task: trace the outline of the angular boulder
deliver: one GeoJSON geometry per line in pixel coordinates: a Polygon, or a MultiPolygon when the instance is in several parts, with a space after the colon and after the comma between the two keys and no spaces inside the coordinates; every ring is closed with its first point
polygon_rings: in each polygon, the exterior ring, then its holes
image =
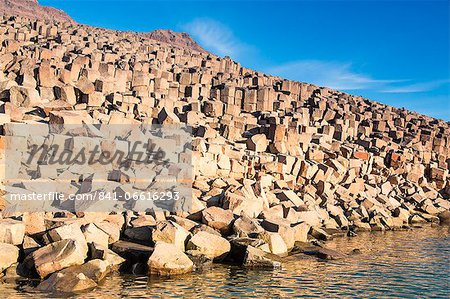
{"type": "Polygon", "coordinates": [[[61,273],[66,274],[75,273],[77,274],[82,273],[87,277],[91,279],[97,283],[107,276],[106,275],[109,273],[108,263],[105,261],[99,259],[95,259],[85,263],[85,264],[74,266],[68,267],[58,272],[61,273]]]}
{"type": "Polygon", "coordinates": [[[136,243],[120,240],[112,244],[112,251],[120,256],[124,258],[131,263],[138,263],[147,262],[150,256],[154,249],[151,247],[136,243]]]}
{"type": "Polygon", "coordinates": [[[263,232],[264,230],[261,226],[257,221],[257,220],[251,218],[244,214],[242,214],[233,224],[233,229],[234,233],[238,235],[240,237],[254,237],[263,232]]]}
{"type": "Polygon", "coordinates": [[[178,224],[172,221],[162,221],[157,224],[156,228],[152,232],[152,239],[155,243],[160,241],[163,242],[173,244],[183,251],[185,250],[185,244],[187,239],[190,234],[187,230],[178,224]]]}
{"type": "Polygon", "coordinates": [[[15,246],[11,244],[4,243],[0,243],[0,273],[11,266],[12,265],[17,262],[19,255],[19,249],[15,246]]]}
{"type": "Polygon", "coordinates": [[[82,265],[87,256],[87,247],[75,240],[71,239],[66,239],[45,246],[35,251],[30,255],[26,259],[27,264],[31,263],[39,276],[43,278],[47,277],[50,274],[65,268],[75,265],[82,265]]]}
{"type": "Polygon", "coordinates": [[[247,148],[252,151],[259,152],[265,152],[267,148],[268,144],[268,141],[265,134],[257,134],[248,139],[247,142],[247,148]]]}
{"type": "Polygon", "coordinates": [[[109,243],[109,235],[99,228],[93,223],[92,223],[85,225],[82,229],[82,231],[87,243],[95,243],[105,247],[108,247],[109,243]]]}
{"type": "Polygon", "coordinates": [[[0,222],[0,243],[5,243],[14,245],[18,245],[22,244],[24,238],[25,230],[25,225],[23,222],[12,219],[1,219],[0,222]]]}
{"type": "Polygon", "coordinates": [[[42,282],[37,286],[37,290],[44,292],[52,292],[71,293],[75,293],[95,288],[97,285],[97,283],[82,273],[59,273],[54,273],[47,279],[42,282]]]}
{"type": "Polygon", "coordinates": [[[293,228],[295,232],[295,241],[303,242],[307,242],[308,237],[308,233],[310,230],[310,226],[306,223],[299,223],[301,224],[294,225],[293,228]]]}
{"type": "Polygon", "coordinates": [[[262,234],[261,233],[260,238],[263,240],[269,245],[270,252],[277,255],[282,256],[287,256],[288,254],[288,248],[285,242],[279,233],[274,233],[270,232],[266,232],[262,234]]]}
{"type": "Polygon", "coordinates": [[[221,208],[213,206],[207,208],[202,211],[202,222],[207,225],[213,228],[219,230],[223,234],[228,234],[231,228],[234,218],[233,214],[230,210],[225,210],[221,208]]]}
{"type": "Polygon", "coordinates": [[[162,242],[158,242],[155,247],[154,251],[150,257],[148,261],[149,274],[153,275],[154,274],[162,276],[169,276],[187,273],[191,272],[193,269],[193,263],[186,254],[181,251],[176,245],[162,242]]]}
{"type": "Polygon", "coordinates": [[[211,259],[220,260],[226,257],[231,248],[230,243],[226,239],[219,236],[202,231],[200,231],[192,237],[189,241],[187,245],[187,249],[193,252],[203,254],[207,257],[211,259]]]}
{"type": "Polygon", "coordinates": [[[243,266],[249,268],[269,268],[267,269],[281,268],[281,262],[277,260],[277,256],[263,251],[259,249],[252,246],[247,246],[243,262],[243,266]]]}

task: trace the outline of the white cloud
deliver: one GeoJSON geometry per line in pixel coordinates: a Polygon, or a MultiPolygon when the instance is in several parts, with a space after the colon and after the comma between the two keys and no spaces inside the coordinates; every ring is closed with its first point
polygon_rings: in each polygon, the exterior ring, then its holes
{"type": "Polygon", "coordinates": [[[408,85],[400,86],[395,86],[387,88],[383,90],[381,90],[381,92],[388,93],[414,93],[430,91],[435,89],[445,84],[446,84],[450,83],[450,80],[436,80],[432,81],[426,82],[421,82],[408,85]]]}
{"type": "Polygon", "coordinates": [[[302,60],[267,69],[267,72],[273,75],[284,77],[294,80],[311,83],[321,86],[324,86],[340,90],[351,90],[374,89],[379,88],[387,84],[399,82],[403,82],[405,80],[383,80],[375,79],[368,75],[356,72],[351,69],[351,64],[330,61],[308,60],[302,60]]]}
{"type": "Polygon", "coordinates": [[[206,49],[219,56],[229,56],[235,59],[242,53],[247,50],[248,46],[238,40],[227,26],[215,20],[204,18],[196,19],[189,23],[183,25],[182,28],[190,34],[206,49]]]}

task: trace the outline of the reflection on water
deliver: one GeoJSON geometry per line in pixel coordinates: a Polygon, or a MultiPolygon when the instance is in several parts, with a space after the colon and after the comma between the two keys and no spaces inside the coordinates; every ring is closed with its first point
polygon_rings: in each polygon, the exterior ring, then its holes
{"type": "MultiPolygon", "coordinates": [[[[235,298],[239,297],[250,298],[323,297],[333,297],[346,298],[351,297],[378,298],[382,297],[435,298],[450,298],[450,233],[447,227],[417,229],[412,231],[377,233],[365,233],[353,238],[338,238],[327,243],[327,247],[347,253],[356,247],[363,252],[338,261],[322,261],[302,255],[292,256],[286,259],[282,270],[270,271],[249,271],[232,266],[218,266],[205,273],[188,275],[167,279],[115,275],[107,278],[103,284],[89,293],[73,296],[73,298],[115,298],[119,297],[136,298],[158,298],[162,297],[181,298],[235,298]]],[[[48,294],[35,293],[28,285],[6,284],[0,285],[0,294],[10,298],[48,298],[48,294]]]]}

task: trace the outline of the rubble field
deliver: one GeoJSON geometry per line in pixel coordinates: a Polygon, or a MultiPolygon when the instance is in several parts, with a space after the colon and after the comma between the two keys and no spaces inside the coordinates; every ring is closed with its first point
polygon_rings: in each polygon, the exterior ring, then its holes
{"type": "MultiPolygon", "coordinates": [[[[68,22],[37,21],[21,17],[2,16],[0,20],[0,125],[3,131],[8,123],[89,124],[187,124],[192,127],[192,167],[193,171],[192,206],[190,211],[173,213],[157,210],[141,213],[130,211],[123,213],[16,213],[0,212],[0,271],[6,276],[40,277],[43,281],[36,287],[43,291],[75,292],[94,288],[110,271],[145,272],[151,275],[169,276],[196,271],[205,271],[215,263],[233,263],[252,268],[282,267],[283,257],[294,254],[311,254],[324,259],[349,258],[349,254],[327,249],[323,242],[338,235],[351,235],[363,231],[407,229],[416,226],[449,222],[450,200],[449,157],[450,130],[448,122],[323,87],[292,81],[247,69],[228,57],[222,58],[207,52],[153,40],[144,34],[109,30],[68,22]]],[[[71,185],[81,186],[83,175],[71,185]]],[[[7,202],[0,198],[0,209],[6,208],[7,202]]],[[[4,148],[3,135],[0,144],[4,148]]]]}

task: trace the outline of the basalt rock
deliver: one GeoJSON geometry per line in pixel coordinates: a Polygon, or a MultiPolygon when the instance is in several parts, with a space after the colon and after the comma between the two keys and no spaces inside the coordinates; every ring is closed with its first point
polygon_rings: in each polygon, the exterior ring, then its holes
{"type": "Polygon", "coordinates": [[[0,243],[5,243],[14,245],[18,245],[22,244],[24,238],[25,230],[25,224],[20,221],[15,220],[11,219],[1,219],[0,222],[0,243]]]}
{"type": "Polygon", "coordinates": [[[0,273],[7,269],[12,265],[18,261],[19,255],[19,249],[15,246],[10,244],[4,243],[0,243],[0,273]]]}
{"type": "Polygon", "coordinates": [[[243,266],[249,268],[269,268],[267,269],[281,268],[281,262],[279,261],[277,256],[273,255],[251,246],[247,246],[243,262],[243,266]]]}
{"type": "Polygon", "coordinates": [[[75,265],[79,265],[83,264],[87,256],[87,248],[85,244],[81,244],[77,241],[72,239],[67,239],[58,241],[45,246],[35,251],[26,258],[25,264],[32,266],[41,278],[45,278],[50,274],[65,268],[75,265]]]}
{"type": "Polygon", "coordinates": [[[189,250],[191,255],[202,254],[211,259],[218,260],[224,259],[230,250],[231,247],[229,242],[225,239],[219,236],[205,232],[201,231],[196,234],[188,241],[187,248],[189,250]]]}
{"type": "MultiPolygon", "coordinates": [[[[279,267],[278,257],[295,252],[310,253],[325,259],[342,258],[341,254],[312,246],[307,240],[325,241],[337,233],[396,229],[439,222],[448,224],[450,205],[450,182],[449,169],[450,127],[448,122],[331,89],[272,76],[246,68],[228,57],[222,58],[202,50],[186,35],[163,31],[150,34],[123,32],[49,20],[44,21],[4,15],[0,19],[0,124],[3,136],[11,123],[45,124],[164,124],[184,123],[192,126],[192,173],[193,177],[191,210],[174,213],[153,210],[147,213],[74,213],[46,214],[10,213],[2,191],[0,199],[0,244],[13,253],[17,247],[25,258],[24,265],[44,278],[52,274],[44,289],[63,290],[79,290],[91,287],[96,282],[84,274],[62,273],[61,269],[84,264],[87,258],[104,260],[110,267],[127,266],[134,272],[148,271],[162,275],[191,272],[194,264],[184,252],[188,244],[188,253],[198,265],[226,256],[226,260],[247,267],[279,267]]],[[[112,171],[100,175],[102,180],[115,186],[128,184],[126,174],[112,171]]],[[[65,192],[85,192],[86,184],[64,184],[65,192]]],[[[53,176],[63,175],[50,167],[40,164],[38,173],[50,172],[53,176]]],[[[16,257],[11,253],[1,267],[7,267],[16,257]]],[[[0,149],[8,147],[4,137],[0,136],[0,149]]],[[[77,182],[81,174],[65,171],[64,175],[75,176],[77,182]]],[[[24,182],[20,188],[32,189],[30,182],[24,182]]]]}
{"type": "Polygon", "coordinates": [[[97,285],[97,283],[82,273],[73,272],[65,273],[59,272],[52,274],[49,278],[42,282],[37,286],[37,290],[45,292],[75,293],[95,288],[97,285]]]}
{"type": "Polygon", "coordinates": [[[185,254],[173,244],[170,244],[162,242],[158,242],[155,247],[155,249],[148,261],[149,274],[154,274],[162,276],[169,276],[188,273],[193,270],[193,263],[186,254],[185,254]]]}
{"type": "Polygon", "coordinates": [[[444,211],[440,213],[439,213],[438,217],[439,217],[441,223],[449,225],[450,223],[450,211],[444,211]]]}

